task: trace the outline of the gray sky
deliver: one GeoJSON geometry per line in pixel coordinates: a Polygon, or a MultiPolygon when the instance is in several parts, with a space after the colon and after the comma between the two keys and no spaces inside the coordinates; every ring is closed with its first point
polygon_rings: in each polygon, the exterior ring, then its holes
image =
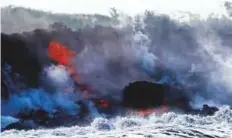
{"type": "MultiPolygon", "coordinates": [[[[38,1],[32,0],[3,0],[0,2],[0,6],[14,5],[19,6],[27,7],[49,11],[61,13],[93,13],[108,14],[111,7],[114,7],[119,10],[131,15],[142,12],[146,9],[166,13],[171,13],[175,11],[187,11],[200,14],[204,16],[210,14],[211,12],[220,13],[224,12],[225,8],[222,9],[224,0],[36,0],[38,1]]],[[[226,0],[231,2],[232,0],[226,0]]]]}

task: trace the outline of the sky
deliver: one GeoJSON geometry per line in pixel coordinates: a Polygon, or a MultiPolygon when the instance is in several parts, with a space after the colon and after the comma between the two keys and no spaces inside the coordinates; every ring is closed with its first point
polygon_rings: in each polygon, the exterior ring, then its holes
{"type": "MultiPolygon", "coordinates": [[[[36,0],[38,1],[32,0],[2,0],[0,3],[0,7],[11,5],[26,7],[29,7],[34,9],[38,9],[46,11],[50,11],[56,13],[84,13],[91,14],[95,13],[104,14],[109,14],[109,9],[113,7],[121,11],[130,15],[134,15],[142,12],[146,10],[151,10],[160,12],[165,13],[170,13],[178,11],[190,12],[200,14],[204,16],[209,14],[213,12],[218,13],[225,12],[223,6],[225,0],[36,0]]],[[[232,0],[226,0],[231,2],[232,0]]]]}

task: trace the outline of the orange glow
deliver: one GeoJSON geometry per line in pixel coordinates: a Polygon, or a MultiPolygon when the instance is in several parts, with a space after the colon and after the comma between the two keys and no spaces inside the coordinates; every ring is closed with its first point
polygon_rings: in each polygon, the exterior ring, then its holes
{"type": "MultiPolygon", "coordinates": [[[[52,41],[49,43],[48,52],[48,56],[53,60],[57,62],[62,65],[66,66],[67,70],[72,77],[75,82],[79,85],[81,91],[90,93],[88,92],[92,91],[91,90],[90,86],[83,84],[82,83],[80,77],[79,77],[77,69],[76,70],[74,62],[71,61],[74,56],[75,56],[75,52],[67,48],[67,46],[66,46],[54,41],[52,41]]],[[[67,91],[69,90],[67,87],[67,91]]]]}
{"type": "Polygon", "coordinates": [[[155,113],[155,109],[143,109],[139,110],[139,115],[144,116],[152,114],[154,111],[155,113]]]}
{"type": "Polygon", "coordinates": [[[75,56],[75,53],[67,48],[67,47],[57,42],[53,41],[51,41],[49,45],[48,52],[48,56],[53,60],[59,63],[59,64],[66,65],[70,64],[71,60],[72,57],[75,56]]]}
{"type": "Polygon", "coordinates": [[[139,115],[144,116],[150,115],[151,114],[157,111],[162,112],[167,112],[168,110],[168,106],[164,105],[163,105],[159,108],[154,108],[146,109],[142,109],[138,111],[139,115]]]}
{"type": "Polygon", "coordinates": [[[161,106],[161,111],[163,112],[167,112],[168,110],[168,106],[164,105],[161,106]]]}
{"type": "Polygon", "coordinates": [[[109,102],[105,100],[100,100],[99,103],[100,106],[104,108],[107,108],[109,106],[109,102]]]}

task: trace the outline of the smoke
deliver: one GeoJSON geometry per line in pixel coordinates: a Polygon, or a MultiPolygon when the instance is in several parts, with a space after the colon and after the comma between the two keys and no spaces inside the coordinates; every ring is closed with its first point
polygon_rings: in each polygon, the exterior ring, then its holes
{"type": "Polygon", "coordinates": [[[200,95],[204,95],[208,100],[212,100],[216,103],[226,104],[227,103],[231,104],[231,103],[228,98],[232,96],[231,89],[232,91],[231,86],[232,78],[231,71],[232,63],[231,59],[232,59],[231,55],[232,51],[231,46],[231,41],[227,40],[230,35],[231,37],[231,24],[227,24],[225,19],[220,21],[222,22],[216,22],[212,23],[210,19],[209,21],[204,24],[204,28],[200,28],[198,31],[197,36],[197,41],[200,47],[198,49],[198,55],[202,58],[202,62],[203,68],[197,70],[201,70],[205,72],[206,72],[204,76],[205,76],[207,83],[206,82],[205,92],[200,95]],[[223,28],[227,28],[227,32],[221,32],[223,28]]]}
{"type": "Polygon", "coordinates": [[[74,115],[78,114],[79,108],[75,101],[77,101],[79,97],[80,96],[76,93],[70,93],[70,91],[73,92],[72,87],[73,89],[73,85],[71,85],[69,76],[68,76],[67,72],[63,66],[58,66],[52,65],[50,66],[45,68],[44,71],[48,80],[49,80],[50,85],[54,85],[56,88],[56,92],[49,92],[45,91],[42,89],[29,89],[18,92],[15,92],[10,96],[9,100],[5,101],[2,102],[2,114],[5,115],[15,115],[20,112],[24,112],[34,110],[42,109],[48,112],[49,113],[54,113],[58,110],[62,110],[64,112],[68,114],[74,115]],[[69,88],[72,90],[66,91],[65,92],[65,88],[69,88]]]}
{"type": "MultiPolygon", "coordinates": [[[[20,35],[27,45],[27,47],[38,59],[44,68],[44,72],[39,76],[41,83],[39,87],[44,88],[48,86],[53,87],[54,92],[47,92],[47,90],[37,89],[32,89],[28,91],[21,91],[20,94],[12,94],[3,111],[11,110],[15,112],[25,108],[37,109],[42,108],[51,111],[55,108],[60,107],[70,113],[78,110],[77,106],[74,102],[78,95],[67,92],[73,92],[75,88],[72,80],[63,66],[50,65],[50,61],[46,52],[49,42],[54,40],[66,45],[77,53],[76,59],[74,59],[77,70],[83,82],[89,84],[97,96],[107,96],[121,101],[122,90],[128,83],[140,80],[155,81],[153,82],[164,83],[177,87],[181,87],[192,101],[190,101],[194,107],[199,107],[200,104],[208,103],[217,104],[232,104],[230,97],[232,96],[231,89],[232,74],[231,67],[232,21],[226,17],[217,18],[211,17],[205,20],[196,19],[188,23],[184,23],[172,18],[168,15],[156,14],[152,12],[145,12],[144,14],[133,17],[124,16],[123,24],[116,27],[109,20],[108,25],[84,26],[78,30],[68,29],[71,23],[66,26],[58,26],[52,30],[36,30],[32,32],[22,33],[20,35]]],[[[93,110],[91,111],[98,116],[97,111],[93,110]]],[[[90,102],[89,107],[93,109],[90,102]]],[[[175,95],[175,93],[169,95],[175,95]]]]}
{"type": "MultiPolygon", "coordinates": [[[[135,36],[132,35],[132,32],[124,32],[123,36],[115,36],[111,29],[108,33],[107,29],[102,28],[101,35],[104,35],[98,40],[102,43],[99,45],[87,45],[83,51],[77,57],[77,67],[81,77],[83,81],[91,85],[92,88],[100,92],[99,94],[104,95],[109,95],[115,98],[115,99],[120,98],[120,93],[124,86],[131,82],[138,80],[146,80],[150,77],[140,69],[140,65],[143,61],[142,56],[148,63],[144,62],[143,64],[148,68],[153,66],[148,64],[154,62],[152,58],[154,58],[153,55],[148,53],[147,47],[140,44],[133,44],[136,43],[145,43],[143,39],[144,35],[140,34],[135,34],[135,36]],[[147,58],[151,57],[151,59],[147,58]]],[[[121,30],[112,30],[117,32],[121,33],[121,30]]]]}
{"type": "Polygon", "coordinates": [[[7,102],[3,103],[2,104],[2,114],[5,115],[15,115],[20,112],[35,110],[42,109],[50,113],[54,113],[59,109],[60,109],[68,114],[77,114],[78,112],[78,106],[73,102],[75,97],[74,95],[66,94],[65,94],[61,92],[53,94],[49,94],[49,93],[42,90],[34,89],[30,89],[32,90],[25,91],[21,91],[20,94],[13,94],[7,102]]]}
{"type": "Polygon", "coordinates": [[[232,3],[227,1],[226,1],[224,5],[225,6],[227,11],[230,16],[232,16],[232,3]]]}
{"type": "Polygon", "coordinates": [[[201,109],[202,108],[202,104],[206,104],[210,106],[213,106],[218,107],[222,105],[221,103],[217,103],[219,102],[212,99],[206,99],[202,96],[200,95],[196,95],[191,99],[193,99],[190,103],[191,106],[195,109],[201,109]]]}
{"type": "Polygon", "coordinates": [[[47,67],[45,67],[44,72],[44,77],[47,78],[43,80],[50,83],[49,84],[49,85],[53,85],[56,89],[56,91],[62,91],[73,92],[74,90],[75,89],[73,80],[70,78],[69,73],[68,73],[66,68],[64,66],[60,65],[56,66],[57,65],[51,65],[47,67]]]}
{"type": "Polygon", "coordinates": [[[68,73],[65,69],[65,67],[60,65],[61,66],[57,66],[53,65],[52,66],[48,66],[50,67],[45,68],[45,70],[47,73],[48,77],[55,81],[57,84],[61,84],[67,82],[69,78],[69,74],[68,73]]]}
{"type": "MultiPolygon", "coordinates": [[[[228,97],[231,97],[231,47],[231,40],[228,39],[231,37],[231,20],[225,17],[219,18],[210,17],[206,20],[197,20],[187,23],[182,23],[172,20],[167,16],[155,16],[153,12],[147,14],[146,34],[149,36],[153,50],[153,54],[157,57],[155,61],[162,64],[161,71],[163,73],[161,78],[155,77],[158,82],[172,84],[186,89],[185,91],[194,102],[201,105],[210,101],[213,105],[224,104],[231,104],[228,97]],[[204,100],[198,100],[200,99],[206,99],[204,100]]],[[[161,64],[157,64],[156,69],[158,66],[161,64]]],[[[156,70],[160,73],[158,69],[156,70]]]]}

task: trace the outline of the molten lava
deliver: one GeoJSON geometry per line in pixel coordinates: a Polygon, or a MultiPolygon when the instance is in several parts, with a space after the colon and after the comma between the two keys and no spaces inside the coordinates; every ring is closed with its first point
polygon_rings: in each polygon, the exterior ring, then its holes
{"type": "Polygon", "coordinates": [[[48,52],[49,57],[55,61],[62,65],[70,65],[71,63],[71,59],[74,55],[75,57],[75,52],[74,52],[70,50],[65,46],[57,42],[53,41],[51,41],[49,45],[48,52]]]}
{"type": "Polygon", "coordinates": [[[156,111],[154,110],[156,109],[142,109],[138,111],[139,115],[144,116],[146,116],[151,114],[156,111]]]}
{"type": "Polygon", "coordinates": [[[78,74],[77,70],[75,66],[75,62],[72,62],[73,57],[76,55],[75,52],[67,48],[67,46],[65,46],[57,42],[53,41],[51,41],[48,48],[48,56],[53,60],[66,67],[70,75],[78,86],[79,86],[81,91],[89,93],[91,90],[90,86],[86,85],[87,84],[82,84],[81,80],[78,74]]]}
{"type": "Polygon", "coordinates": [[[109,102],[106,100],[100,100],[99,103],[100,106],[104,108],[107,108],[109,106],[109,102]]]}
{"type": "Polygon", "coordinates": [[[164,105],[160,106],[162,107],[156,108],[142,109],[141,109],[138,111],[139,115],[144,116],[150,115],[151,114],[157,111],[161,112],[162,113],[169,111],[168,110],[168,106],[164,105]]]}

